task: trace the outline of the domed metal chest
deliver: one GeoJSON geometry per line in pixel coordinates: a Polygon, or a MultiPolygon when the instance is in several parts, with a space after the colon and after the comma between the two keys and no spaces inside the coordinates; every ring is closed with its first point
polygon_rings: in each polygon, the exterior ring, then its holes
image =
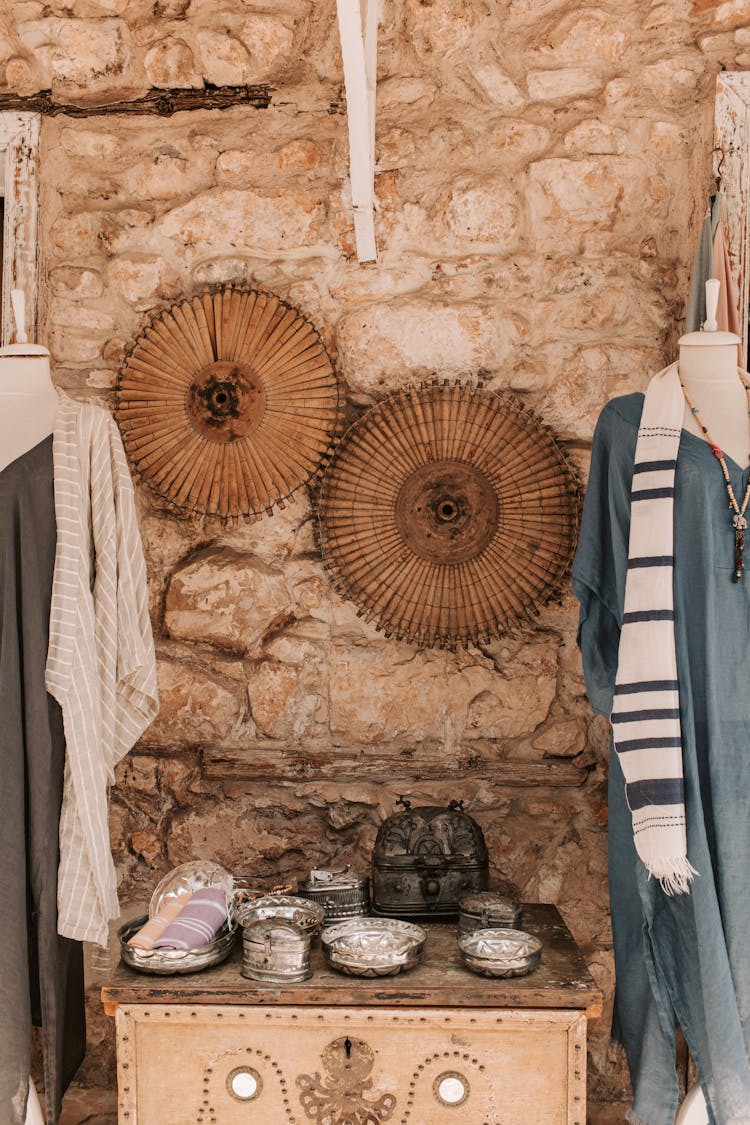
{"type": "Polygon", "coordinates": [[[378,831],[372,858],[373,913],[401,917],[430,917],[436,919],[455,916],[458,912],[458,899],[467,892],[486,890],[488,874],[488,852],[481,828],[470,816],[462,811],[462,802],[452,800],[449,807],[411,807],[411,802],[402,798],[398,802],[405,810],[387,818],[378,831]]]}

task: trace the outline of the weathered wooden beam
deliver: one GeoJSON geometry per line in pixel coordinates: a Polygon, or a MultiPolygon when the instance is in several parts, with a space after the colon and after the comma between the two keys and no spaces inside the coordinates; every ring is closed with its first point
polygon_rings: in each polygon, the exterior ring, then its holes
{"type": "Polygon", "coordinates": [[[64,115],[77,118],[83,118],[108,115],[145,115],[170,116],[178,112],[194,110],[228,109],[243,105],[264,109],[269,106],[273,90],[266,84],[244,86],[218,87],[208,86],[201,90],[183,89],[152,89],[140,98],[118,100],[101,104],[81,105],[56,101],[49,90],[30,95],[20,95],[12,93],[0,93],[0,111],[21,111],[37,113],[46,116],[64,115]]]}
{"type": "Polygon", "coordinates": [[[443,748],[422,746],[413,751],[406,751],[402,748],[382,746],[366,749],[359,747],[314,747],[265,746],[256,744],[240,748],[209,746],[202,748],[204,776],[240,785],[260,781],[284,783],[335,781],[343,783],[405,781],[410,782],[492,780],[495,784],[516,787],[579,787],[585,780],[587,772],[566,759],[547,759],[537,762],[504,759],[492,753],[466,750],[457,755],[447,756],[443,748]]]}

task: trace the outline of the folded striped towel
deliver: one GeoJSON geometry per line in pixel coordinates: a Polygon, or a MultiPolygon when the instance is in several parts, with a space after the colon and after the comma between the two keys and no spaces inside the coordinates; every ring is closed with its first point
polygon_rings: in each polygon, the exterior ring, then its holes
{"type": "Polygon", "coordinates": [[[187,892],[172,898],[167,899],[160,909],[128,940],[128,944],[139,949],[149,949],[153,947],[154,943],[164,932],[170,923],[174,920],[189,901],[192,896],[187,892]]]}
{"type": "Polygon", "coordinates": [[[153,949],[193,949],[200,948],[210,943],[228,917],[227,895],[225,890],[219,887],[205,887],[196,891],[177,916],[154,943],[153,949]]]}
{"type": "Polygon", "coordinates": [[[666,894],[687,893],[696,871],[688,861],[687,849],[679,691],[675,641],[673,581],[674,561],[674,482],[685,404],[676,363],[653,377],[647,389],[637,439],[631,496],[629,547],[623,616],[612,715],[613,739],[626,782],[626,796],[632,816],[636,851],[651,875],[658,878],[666,894]]]}

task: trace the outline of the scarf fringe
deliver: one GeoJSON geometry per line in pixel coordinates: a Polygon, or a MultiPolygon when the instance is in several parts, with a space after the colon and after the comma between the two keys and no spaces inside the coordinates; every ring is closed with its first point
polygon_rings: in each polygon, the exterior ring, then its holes
{"type": "Polygon", "coordinates": [[[649,878],[653,877],[658,879],[664,893],[670,896],[678,894],[689,894],[693,879],[699,876],[699,872],[693,867],[685,856],[673,856],[675,857],[662,858],[647,863],[649,878]]]}
{"type": "Polygon", "coordinates": [[[649,1125],[649,1122],[646,1121],[638,1116],[634,1114],[632,1110],[628,1110],[626,1114],[626,1119],[629,1125],[649,1125]]]}

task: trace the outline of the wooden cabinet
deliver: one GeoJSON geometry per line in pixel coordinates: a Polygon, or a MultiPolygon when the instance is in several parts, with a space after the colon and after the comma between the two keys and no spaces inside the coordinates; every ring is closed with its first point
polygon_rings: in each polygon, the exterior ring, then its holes
{"type": "Polygon", "coordinates": [[[524,910],[524,927],[541,937],[544,947],[541,966],[527,977],[493,981],[469,973],[461,966],[453,926],[431,925],[423,964],[405,975],[364,981],[330,972],[314,950],[312,979],[284,988],[251,982],[240,975],[238,957],[215,969],[185,977],[148,977],[121,967],[103,991],[104,1007],[116,1017],[120,1125],[305,1125],[367,1125],[390,1121],[399,1125],[586,1125],[586,1019],[600,1012],[600,995],[555,908],[529,905],[524,910]]]}

